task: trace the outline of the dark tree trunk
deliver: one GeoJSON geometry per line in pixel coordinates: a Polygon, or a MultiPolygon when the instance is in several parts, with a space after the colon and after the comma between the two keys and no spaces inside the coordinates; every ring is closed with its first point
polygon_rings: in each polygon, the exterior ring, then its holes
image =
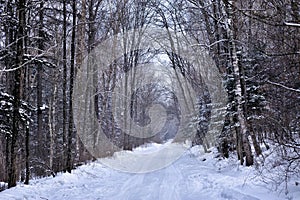
{"type": "Polygon", "coordinates": [[[27,126],[26,124],[26,128],[25,143],[25,169],[26,167],[25,179],[24,184],[29,184],[30,174],[30,164],[29,160],[30,152],[30,145],[29,140],[30,142],[29,135],[30,135],[29,132],[29,125],[27,126]]]}
{"type": "Polygon", "coordinates": [[[65,160],[67,156],[66,155],[66,144],[67,146],[66,137],[66,126],[67,118],[66,120],[67,114],[67,103],[66,94],[67,88],[67,9],[66,11],[67,4],[67,0],[64,0],[63,3],[63,93],[62,102],[63,106],[62,110],[63,114],[62,125],[62,137],[63,141],[62,154],[62,161],[63,165],[62,167],[64,170],[65,171],[66,164],[65,160]]]}
{"type": "Polygon", "coordinates": [[[73,19],[72,33],[71,46],[71,56],[70,75],[69,102],[69,120],[68,125],[69,123],[68,132],[68,140],[67,159],[67,170],[70,174],[73,167],[72,154],[72,148],[73,128],[73,103],[72,99],[73,91],[74,79],[75,59],[75,49],[76,25],[76,0],[73,0],[72,8],[73,10],[73,15],[72,13],[73,19]]]}
{"type": "Polygon", "coordinates": [[[24,0],[19,0],[17,9],[18,17],[18,27],[16,39],[17,39],[17,43],[16,68],[14,72],[14,83],[13,94],[14,98],[13,103],[12,129],[11,141],[10,146],[10,161],[8,171],[8,187],[10,188],[16,186],[17,178],[17,165],[16,161],[17,157],[17,141],[19,136],[20,116],[19,112],[21,101],[22,96],[21,92],[22,82],[22,74],[24,49],[25,25],[26,21],[25,17],[26,1],[24,0]]]}
{"type": "MultiPolygon", "coordinates": [[[[42,91],[43,89],[42,84],[43,64],[41,63],[39,63],[37,67],[37,136],[38,138],[37,155],[40,156],[44,155],[38,155],[38,154],[42,154],[41,153],[43,149],[42,145],[43,143],[42,139],[43,133],[43,121],[42,100],[43,102],[42,95],[42,91]]],[[[43,32],[43,21],[44,15],[43,11],[44,9],[44,5],[43,1],[40,2],[39,19],[39,26],[38,37],[39,35],[38,44],[38,52],[41,56],[44,47],[43,40],[44,35],[43,32]]]]}

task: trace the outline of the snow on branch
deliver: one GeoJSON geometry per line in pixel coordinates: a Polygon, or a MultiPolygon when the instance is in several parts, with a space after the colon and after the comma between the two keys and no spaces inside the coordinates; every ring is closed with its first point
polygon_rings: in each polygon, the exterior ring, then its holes
{"type": "MultiPolygon", "coordinates": [[[[19,66],[13,66],[12,68],[8,69],[4,67],[5,68],[0,69],[0,72],[11,72],[26,66],[26,65],[34,63],[34,64],[39,63],[40,63],[47,67],[51,68],[55,68],[56,66],[56,65],[48,61],[44,57],[53,49],[57,47],[57,45],[55,45],[49,48],[49,49],[45,51],[40,54],[36,55],[24,54],[23,59],[24,59],[24,63],[19,66]]],[[[0,58],[1,60],[1,56],[0,58]]]]}
{"type": "Polygon", "coordinates": [[[300,27],[300,24],[299,23],[285,22],[285,25],[289,26],[300,27]]]}
{"type": "Polygon", "coordinates": [[[210,48],[215,45],[219,43],[228,41],[228,39],[223,39],[216,41],[210,44],[196,44],[192,45],[192,47],[197,46],[203,46],[209,48],[210,48]]]}
{"type": "Polygon", "coordinates": [[[300,89],[296,89],[294,88],[288,87],[282,84],[273,82],[268,80],[267,82],[271,84],[276,86],[281,87],[288,90],[300,93],[300,89]]]}

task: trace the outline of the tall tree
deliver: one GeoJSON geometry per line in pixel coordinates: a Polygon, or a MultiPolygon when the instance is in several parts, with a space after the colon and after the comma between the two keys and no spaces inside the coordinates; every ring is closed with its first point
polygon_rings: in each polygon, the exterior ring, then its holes
{"type": "Polygon", "coordinates": [[[76,9],[76,0],[73,0],[72,5],[72,22],[73,20],[72,29],[71,48],[71,57],[70,72],[69,101],[69,109],[68,134],[67,156],[67,162],[66,167],[68,172],[71,173],[72,167],[73,169],[72,150],[73,148],[72,143],[74,132],[73,123],[73,90],[75,74],[74,75],[75,69],[75,55],[76,47],[75,43],[76,33],[77,28],[76,27],[76,14],[77,16],[76,9]]]}
{"type": "MultiPolygon", "coordinates": [[[[67,117],[67,0],[63,0],[63,34],[62,41],[63,45],[62,49],[63,53],[62,57],[63,63],[63,85],[62,104],[62,113],[63,111],[62,118],[62,139],[63,143],[62,152],[63,162],[65,162],[66,155],[67,139],[66,133],[67,117]]],[[[63,168],[65,171],[66,164],[67,163],[63,163],[63,168]]]]}
{"type": "MultiPolygon", "coordinates": [[[[43,101],[43,94],[42,96],[43,90],[42,82],[43,76],[43,63],[39,62],[37,66],[37,126],[38,146],[38,152],[42,153],[40,152],[44,149],[42,147],[43,143],[42,138],[44,130],[43,129],[43,107],[42,109],[43,101]]],[[[42,54],[43,53],[44,45],[44,32],[43,28],[44,28],[44,0],[40,1],[39,13],[39,17],[38,36],[38,54],[42,54]]]]}
{"type": "Polygon", "coordinates": [[[242,165],[244,161],[244,157],[243,152],[246,156],[246,166],[253,165],[253,156],[251,151],[251,147],[248,138],[248,129],[243,107],[244,96],[242,90],[242,81],[243,77],[239,67],[240,62],[238,58],[236,40],[236,33],[235,33],[237,29],[236,24],[236,17],[234,16],[235,0],[228,0],[230,1],[224,0],[228,16],[227,25],[227,31],[229,42],[230,63],[232,66],[234,74],[235,87],[234,89],[236,105],[236,115],[239,125],[236,135],[238,143],[238,152],[240,159],[242,165]]]}
{"type": "Polygon", "coordinates": [[[17,141],[20,134],[20,114],[19,112],[21,107],[22,89],[22,81],[23,83],[22,77],[24,61],[23,59],[24,55],[25,28],[26,26],[26,0],[19,0],[17,8],[18,22],[16,38],[16,59],[14,73],[14,83],[13,94],[14,98],[13,103],[12,129],[11,141],[10,146],[10,159],[8,171],[8,187],[12,187],[16,186],[17,178],[17,165],[16,161],[17,157],[17,145],[18,147],[17,141]]]}

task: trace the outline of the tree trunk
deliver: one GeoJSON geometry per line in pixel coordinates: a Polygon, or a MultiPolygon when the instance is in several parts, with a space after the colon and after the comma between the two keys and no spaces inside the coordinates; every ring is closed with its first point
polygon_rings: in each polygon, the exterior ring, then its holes
{"type": "MultiPolygon", "coordinates": [[[[42,84],[43,64],[39,63],[37,67],[37,133],[38,139],[37,154],[38,158],[43,156],[43,143],[42,139],[43,133],[43,121],[42,100],[43,102],[42,95],[43,90],[42,85],[42,84]]],[[[39,38],[38,41],[38,54],[42,55],[42,51],[44,47],[43,40],[44,35],[43,32],[43,20],[44,16],[43,12],[44,8],[44,4],[42,0],[40,3],[39,18],[39,29],[38,34],[39,38]]]]}
{"type": "Polygon", "coordinates": [[[14,72],[14,83],[13,94],[14,98],[13,103],[13,108],[12,127],[12,131],[10,147],[10,161],[8,171],[8,187],[10,188],[16,186],[17,178],[17,165],[16,161],[17,157],[17,142],[19,135],[20,118],[19,114],[19,110],[21,106],[21,100],[22,96],[21,92],[22,82],[23,61],[24,49],[24,43],[26,20],[25,16],[26,2],[25,0],[19,0],[17,9],[18,17],[18,23],[19,21],[18,27],[16,39],[17,39],[17,43],[16,68],[14,72]]]}
{"type": "Polygon", "coordinates": [[[72,8],[73,10],[73,15],[72,13],[73,19],[72,35],[71,44],[71,56],[70,75],[69,102],[69,120],[68,125],[69,123],[68,132],[68,140],[67,159],[67,170],[70,174],[73,167],[72,154],[72,147],[73,129],[73,103],[72,99],[73,91],[74,79],[75,59],[75,46],[76,26],[76,0],[73,0],[72,8]]]}
{"type": "MultiPolygon", "coordinates": [[[[77,71],[81,66],[83,62],[84,58],[84,54],[86,51],[85,43],[86,19],[86,0],[82,0],[81,3],[81,13],[80,18],[78,18],[78,26],[77,42],[78,40],[76,51],[76,62],[75,77],[77,73],[77,71]]],[[[85,152],[80,152],[80,139],[78,134],[76,132],[76,137],[75,135],[76,141],[75,147],[76,149],[75,162],[79,162],[80,160],[80,156],[81,154],[85,154],[85,152]]]]}
{"type": "Polygon", "coordinates": [[[67,156],[66,155],[66,135],[67,109],[67,101],[66,97],[67,93],[67,9],[66,11],[67,4],[67,0],[64,0],[63,3],[63,48],[63,93],[62,102],[63,106],[62,110],[63,114],[62,125],[62,137],[63,141],[62,154],[62,163],[63,161],[62,167],[64,170],[65,172],[66,165],[65,161],[67,156]]]}
{"type": "MultiPolygon", "coordinates": [[[[245,117],[243,107],[243,99],[241,79],[241,74],[239,66],[239,62],[236,48],[235,27],[234,27],[236,23],[234,15],[234,7],[235,1],[227,1],[225,0],[228,16],[228,23],[227,21],[228,26],[227,29],[230,47],[231,63],[233,68],[235,81],[235,100],[237,105],[236,106],[236,114],[239,125],[240,128],[238,129],[237,138],[242,141],[243,147],[243,148],[246,158],[246,166],[254,165],[253,164],[253,156],[251,151],[251,147],[248,138],[248,134],[246,118],[245,117]]],[[[243,160],[241,157],[241,164],[243,164],[243,160]]],[[[239,155],[243,154],[240,152],[239,155]]],[[[242,147],[240,150],[241,151],[242,147]]]]}
{"type": "Polygon", "coordinates": [[[56,112],[55,105],[57,93],[57,86],[56,82],[54,86],[54,90],[52,96],[52,97],[49,103],[49,124],[50,142],[50,148],[49,163],[49,167],[53,172],[53,164],[55,148],[55,136],[56,138],[55,131],[55,118],[56,112]]]}
{"type": "Polygon", "coordinates": [[[30,145],[29,140],[30,142],[29,134],[30,136],[29,129],[29,124],[26,124],[25,142],[25,168],[26,172],[25,175],[25,179],[24,184],[29,184],[30,174],[30,164],[29,160],[30,152],[30,145]]]}
{"type": "MultiPolygon", "coordinates": [[[[10,132],[7,132],[5,135],[6,139],[5,152],[5,158],[6,167],[5,165],[6,173],[5,175],[7,181],[9,176],[8,172],[11,166],[10,161],[10,156],[11,140],[11,136],[10,132]]],[[[12,51],[13,46],[12,48],[11,43],[15,42],[14,41],[13,33],[13,29],[11,26],[7,25],[6,27],[5,25],[5,45],[8,50],[8,51],[12,51]]],[[[6,73],[6,82],[7,80],[6,88],[11,94],[14,86],[14,80],[13,73],[6,73]]],[[[6,10],[7,15],[11,17],[12,19],[14,16],[14,15],[10,1],[7,1],[7,5],[6,10]]],[[[5,64],[6,68],[10,68],[13,64],[14,65],[10,59],[6,58],[4,62],[5,62],[5,64]]],[[[7,122],[9,125],[11,122],[11,121],[8,117],[7,119],[6,118],[7,122]]]]}

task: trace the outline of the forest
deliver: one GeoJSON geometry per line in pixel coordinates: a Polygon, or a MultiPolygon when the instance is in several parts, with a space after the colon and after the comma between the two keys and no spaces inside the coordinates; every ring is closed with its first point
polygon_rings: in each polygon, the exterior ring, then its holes
{"type": "Polygon", "coordinates": [[[182,143],[188,136],[193,145],[202,145],[207,153],[212,148],[217,148],[221,158],[227,158],[233,154],[242,166],[255,166],[258,170],[268,166],[270,171],[276,171],[279,182],[287,181],[290,176],[300,176],[300,2],[296,0],[102,0],[0,0],[0,184],[0,190],[17,186],[18,181],[28,185],[30,180],[39,177],[55,176],[60,172],[70,172],[77,167],[100,157],[112,155],[115,150],[130,150],[149,142],[163,143],[170,138],[182,143]],[[99,137],[107,137],[115,146],[107,152],[101,151],[109,145],[104,144],[95,150],[99,137]],[[205,72],[198,72],[194,62],[200,57],[204,59],[205,72]],[[140,39],[146,34],[151,35],[151,40],[140,39]],[[221,133],[211,135],[215,128],[221,133]],[[99,125],[102,136],[96,134],[99,125]],[[129,134],[138,131],[142,136],[129,134]],[[85,137],[80,132],[93,134],[85,137]],[[197,128],[190,130],[190,123],[197,128]],[[124,51],[117,48],[120,43],[124,51]],[[150,126],[151,133],[144,128],[150,126]],[[161,47],[154,46],[161,41],[161,47]],[[147,78],[150,84],[143,84],[147,78]],[[167,86],[158,83],[165,81],[167,86]],[[272,152],[265,156],[264,151],[272,152]],[[197,120],[192,114],[195,110],[197,120]],[[179,45],[188,45],[179,49],[179,45]],[[161,80],[154,80],[157,75],[161,80]],[[168,66],[163,68],[158,65],[168,66]]]}

